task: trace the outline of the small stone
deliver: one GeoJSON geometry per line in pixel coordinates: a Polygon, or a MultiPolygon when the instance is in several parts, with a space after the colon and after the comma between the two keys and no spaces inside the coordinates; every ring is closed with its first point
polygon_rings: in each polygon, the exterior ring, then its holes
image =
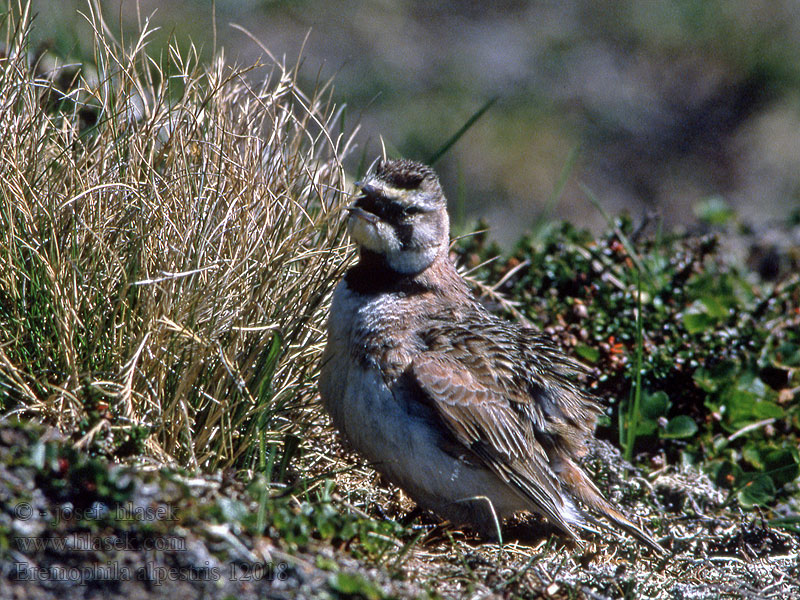
{"type": "Polygon", "coordinates": [[[584,303],[576,302],[573,306],[573,313],[577,318],[582,319],[588,318],[589,314],[588,315],[588,310],[584,303]]]}

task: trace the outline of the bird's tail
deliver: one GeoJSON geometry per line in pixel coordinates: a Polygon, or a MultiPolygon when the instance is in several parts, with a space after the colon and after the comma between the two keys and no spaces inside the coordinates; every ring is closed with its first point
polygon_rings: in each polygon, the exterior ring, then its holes
{"type": "Polygon", "coordinates": [[[571,493],[593,511],[605,517],[618,527],[631,535],[659,555],[665,554],[665,550],[645,531],[627,518],[607,501],[595,485],[577,465],[569,459],[563,459],[559,470],[559,474],[571,493]]]}

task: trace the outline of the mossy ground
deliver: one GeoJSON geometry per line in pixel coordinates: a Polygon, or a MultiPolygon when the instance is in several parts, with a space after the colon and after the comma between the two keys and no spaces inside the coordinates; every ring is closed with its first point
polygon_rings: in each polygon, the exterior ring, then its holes
{"type": "Polygon", "coordinates": [[[99,13],[91,13],[97,67],[42,69],[42,57],[29,52],[30,4],[22,3],[6,16],[6,41],[0,69],[0,348],[0,598],[317,597],[790,598],[798,594],[799,563],[800,303],[797,213],[774,225],[767,245],[718,200],[698,207],[704,230],[678,235],[661,231],[657,222],[609,221],[607,233],[596,237],[563,223],[545,223],[503,254],[483,234],[464,237],[454,244],[451,257],[469,274],[477,295],[498,313],[533,324],[591,369],[587,383],[607,406],[586,465],[610,499],[654,534],[669,554],[655,558],[627,538],[590,534],[582,546],[570,544],[539,519],[521,515],[504,528],[504,544],[493,544],[413,511],[410,500],[340,446],[315,397],[328,296],[352,255],[342,235],[340,213],[350,191],[341,161],[354,140],[323,88],[307,95],[297,86],[297,69],[275,63],[254,87],[255,70],[200,65],[194,52],[174,45],[160,64],[145,53],[147,31],[128,49],[110,37],[99,13]]]}
{"type": "MultiPolygon", "coordinates": [[[[629,227],[625,223],[597,240],[568,228],[556,228],[540,242],[523,241],[515,252],[484,267],[487,277],[514,271],[500,286],[506,298],[492,300],[485,284],[477,288],[496,307],[536,321],[569,351],[593,358],[596,392],[607,401],[609,417],[585,463],[612,501],[647,526],[669,553],[656,558],[627,537],[589,536],[582,547],[567,542],[543,521],[523,515],[506,524],[503,544],[486,543],[467,530],[453,529],[429,514],[412,515],[413,503],[340,446],[319,409],[313,409],[315,423],[278,482],[256,472],[220,472],[203,475],[154,465],[141,456],[122,466],[75,449],[51,429],[33,424],[4,424],[0,431],[2,573],[9,590],[26,588],[25,598],[53,598],[75,589],[85,597],[165,597],[176,594],[248,597],[332,597],[715,598],[790,598],[797,594],[800,574],[796,469],[797,414],[797,372],[783,362],[796,333],[782,321],[796,321],[797,277],[784,272],[772,283],[751,276],[706,238],[680,236],[653,246],[635,243],[640,261],[659,262],[648,251],[671,257],[660,262],[664,271],[691,271],[660,318],[643,309],[645,383],[661,412],[641,414],[632,467],[621,458],[615,424],[627,425],[628,413],[615,398],[630,398],[631,353],[634,300],[619,293],[624,273],[612,269],[617,263],[629,268],[625,251],[607,252],[629,227]],[[712,413],[717,389],[736,385],[735,373],[751,382],[768,368],[787,371],[776,387],[756,386],[757,402],[773,402],[785,412],[764,426],[730,430],[712,413]],[[733,276],[750,286],[737,311],[686,340],[687,313],[712,272],[717,282],[733,276]],[[728,345],[726,360],[737,360],[737,368],[714,381],[713,375],[696,376],[719,358],[715,326],[725,327],[731,338],[738,323],[756,337],[787,331],[780,345],[759,344],[760,351],[752,357],[748,344],[728,345]],[[668,423],[684,414],[696,424],[681,435],[670,435],[668,423]],[[686,360],[669,362],[660,357],[663,343],[676,343],[686,360]],[[593,293],[574,283],[584,269],[593,272],[593,293]],[[587,314],[566,290],[583,295],[593,326],[587,329],[587,314]],[[751,460],[753,454],[773,458],[770,464],[751,460]],[[553,295],[535,286],[541,286],[561,291],[553,295]],[[759,309],[761,320],[745,313],[759,309]]],[[[480,239],[467,238],[454,248],[454,260],[474,263],[495,252],[480,239]]]]}

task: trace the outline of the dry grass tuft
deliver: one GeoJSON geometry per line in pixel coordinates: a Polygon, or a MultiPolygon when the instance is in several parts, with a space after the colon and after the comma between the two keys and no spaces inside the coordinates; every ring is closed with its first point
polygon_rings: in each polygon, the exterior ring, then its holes
{"type": "Polygon", "coordinates": [[[351,140],[337,132],[338,115],[322,88],[307,96],[296,85],[297,70],[275,62],[259,80],[260,66],[233,70],[218,60],[208,68],[199,65],[194,48],[182,54],[175,44],[160,63],[147,56],[148,26],[129,48],[118,43],[105,24],[96,2],[87,17],[95,32],[95,69],[61,67],[47,74],[29,50],[30,5],[20,3],[7,13],[5,50],[0,66],[0,407],[52,422],[78,442],[119,455],[139,451],[142,440],[152,457],[199,468],[266,463],[303,423],[297,412],[313,393],[312,370],[320,353],[326,294],[342,270],[345,255],[337,211],[345,182],[340,161],[351,140]]]}

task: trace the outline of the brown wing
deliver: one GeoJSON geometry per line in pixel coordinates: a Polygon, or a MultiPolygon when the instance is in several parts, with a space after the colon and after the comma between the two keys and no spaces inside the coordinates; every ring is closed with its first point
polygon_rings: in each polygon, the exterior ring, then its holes
{"type": "Polygon", "coordinates": [[[472,330],[455,328],[451,324],[438,330],[432,329],[426,339],[427,350],[412,360],[411,371],[425,398],[434,408],[455,438],[478,457],[501,478],[534,503],[543,514],[569,534],[576,537],[570,523],[575,525],[576,517],[570,501],[564,495],[547,449],[561,442],[565,431],[576,441],[583,438],[582,427],[572,422],[584,412],[593,416],[593,404],[575,395],[566,385],[568,375],[555,371],[550,361],[559,355],[545,356],[525,346],[524,332],[499,325],[478,334],[472,330]],[[542,360],[521,370],[518,365],[529,361],[528,351],[542,360]]]}
{"type": "Polygon", "coordinates": [[[609,504],[573,459],[586,451],[586,436],[592,433],[600,407],[574,383],[574,374],[582,368],[565,357],[546,340],[527,330],[519,329],[494,320],[482,320],[478,317],[469,321],[480,326],[468,328],[450,324],[431,328],[422,339],[428,348],[413,358],[410,369],[424,400],[433,407],[455,439],[535,505],[541,513],[576,540],[573,526],[586,527],[584,517],[571,501],[573,495],[660,554],[665,552],[650,535],[609,504]]]}

